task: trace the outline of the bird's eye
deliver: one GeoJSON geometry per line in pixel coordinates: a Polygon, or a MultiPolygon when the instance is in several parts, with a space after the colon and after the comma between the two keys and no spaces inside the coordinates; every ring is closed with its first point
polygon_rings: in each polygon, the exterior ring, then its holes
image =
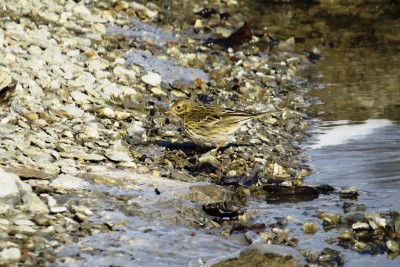
{"type": "Polygon", "coordinates": [[[182,107],[178,105],[176,108],[178,110],[182,109],[180,108],[182,107]]]}

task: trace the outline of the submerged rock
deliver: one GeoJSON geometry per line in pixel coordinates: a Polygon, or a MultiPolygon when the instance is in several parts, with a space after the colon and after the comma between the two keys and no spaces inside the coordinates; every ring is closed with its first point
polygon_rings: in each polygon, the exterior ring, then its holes
{"type": "Polygon", "coordinates": [[[284,266],[291,267],[301,267],[306,266],[305,261],[302,255],[296,250],[292,248],[283,246],[276,245],[254,244],[243,248],[233,254],[209,261],[204,265],[207,266],[221,267],[230,266],[241,266],[280,267],[284,266]]]}
{"type": "Polygon", "coordinates": [[[303,224],[303,230],[305,234],[313,234],[317,232],[318,230],[318,229],[315,223],[311,222],[306,222],[308,223],[303,224]]]}

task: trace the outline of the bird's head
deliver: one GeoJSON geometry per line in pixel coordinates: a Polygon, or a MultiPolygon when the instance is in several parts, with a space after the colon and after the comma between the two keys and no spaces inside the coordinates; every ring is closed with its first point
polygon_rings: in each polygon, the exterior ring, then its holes
{"type": "Polygon", "coordinates": [[[183,116],[189,113],[195,106],[197,104],[189,100],[183,99],[185,100],[179,100],[173,103],[173,104],[170,109],[165,112],[167,115],[172,114],[180,116],[183,116]]]}

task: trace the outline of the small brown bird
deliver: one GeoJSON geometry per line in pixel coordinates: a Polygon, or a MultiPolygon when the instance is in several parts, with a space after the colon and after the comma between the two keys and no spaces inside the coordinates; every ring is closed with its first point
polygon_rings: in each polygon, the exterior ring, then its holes
{"type": "Polygon", "coordinates": [[[179,116],[181,119],[181,126],[186,136],[193,142],[201,146],[214,147],[219,148],[225,145],[229,144],[235,133],[241,126],[252,119],[260,117],[277,112],[266,112],[255,114],[249,113],[245,111],[234,110],[223,108],[219,106],[202,105],[189,100],[177,100],[165,114],[173,114],[179,116]]]}

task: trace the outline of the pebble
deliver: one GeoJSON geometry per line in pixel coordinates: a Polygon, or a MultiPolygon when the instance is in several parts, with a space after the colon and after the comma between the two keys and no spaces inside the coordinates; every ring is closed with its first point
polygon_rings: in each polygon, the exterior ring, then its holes
{"type": "Polygon", "coordinates": [[[10,225],[11,224],[10,221],[7,220],[3,218],[0,218],[0,224],[5,225],[10,225]]]}
{"type": "Polygon", "coordinates": [[[356,196],[358,195],[358,191],[356,187],[354,186],[350,186],[352,187],[345,187],[341,188],[340,193],[341,196],[356,196]]]}
{"type": "Polygon", "coordinates": [[[41,194],[42,195],[39,195],[47,200],[47,204],[49,208],[52,208],[56,206],[57,204],[57,202],[51,195],[47,194],[41,194]]]}
{"type": "Polygon", "coordinates": [[[83,5],[79,5],[73,8],[73,12],[78,14],[82,16],[86,16],[91,15],[91,12],[83,5]]]}
{"type": "Polygon", "coordinates": [[[23,203],[24,203],[28,210],[34,213],[46,213],[49,211],[47,205],[34,193],[30,193],[28,192],[22,196],[23,203]]]}
{"type": "Polygon", "coordinates": [[[81,104],[88,104],[89,102],[90,97],[86,94],[83,93],[79,91],[72,91],[71,94],[71,96],[76,103],[81,104]]]}
{"type": "Polygon", "coordinates": [[[105,157],[101,155],[93,153],[89,154],[90,153],[77,153],[79,154],[75,154],[74,157],[84,159],[82,160],[92,161],[96,162],[105,160],[105,157]]]}
{"type": "Polygon", "coordinates": [[[16,174],[6,172],[2,169],[0,169],[0,188],[3,190],[0,190],[0,201],[5,204],[14,204],[20,199],[21,195],[20,191],[18,187],[17,182],[21,180],[19,178],[16,174]]]}
{"type": "Polygon", "coordinates": [[[152,86],[159,86],[161,82],[161,76],[158,74],[153,72],[149,72],[141,78],[143,82],[152,86]]]}
{"type": "Polygon", "coordinates": [[[132,82],[136,80],[136,73],[135,71],[126,69],[121,66],[117,66],[113,69],[113,73],[118,76],[119,80],[125,81],[128,83],[132,82]]]}
{"type": "Polygon", "coordinates": [[[153,11],[146,7],[146,6],[136,2],[130,2],[130,7],[134,10],[138,12],[146,17],[150,18],[154,18],[156,17],[158,13],[157,11],[153,11]]]}
{"type": "Polygon", "coordinates": [[[103,117],[110,118],[114,118],[115,116],[115,111],[113,109],[106,107],[107,108],[103,108],[97,111],[98,115],[103,117]]]}
{"type": "Polygon", "coordinates": [[[390,251],[396,252],[400,252],[400,245],[399,243],[392,240],[388,240],[386,243],[386,245],[390,251]]]}
{"type": "Polygon", "coordinates": [[[307,222],[303,224],[303,232],[306,234],[313,234],[317,232],[318,230],[318,228],[316,224],[312,222],[307,222]]]}
{"type": "Polygon", "coordinates": [[[162,95],[167,96],[167,93],[160,88],[158,87],[153,87],[152,86],[151,91],[154,95],[162,95]]]}
{"type": "Polygon", "coordinates": [[[370,220],[368,222],[372,229],[374,229],[374,230],[380,227],[381,228],[385,228],[386,226],[386,219],[381,217],[377,214],[372,213],[368,213],[364,215],[366,216],[365,217],[370,220]]]}
{"type": "Polygon", "coordinates": [[[49,210],[53,213],[61,213],[66,212],[68,211],[66,207],[53,207],[49,210]]]}
{"type": "Polygon", "coordinates": [[[84,189],[88,187],[90,183],[80,178],[76,177],[66,174],[61,174],[50,183],[50,186],[57,190],[58,189],[73,190],[84,189]]]}
{"type": "Polygon", "coordinates": [[[123,152],[115,151],[111,150],[107,150],[105,154],[106,157],[111,160],[117,162],[131,162],[132,160],[132,158],[130,156],[123,152]]]}
{"type": "Polygon", "coordinates": [[[352,229],[355,230],[365,230],[370,229],[370,225],[368,223],[358,222],[353,224],[352,225],[352,229]]]}
{"type": "Polygon", "coordinates": [[[126,130],[129,135],[134,135],[136,133],[140,133],[145,132],[146,129],[143,127],[143,123],[139,121],[136,121],[132,123],[127,129],[128,130],[126,130]]]}
{"type": "Polygon", "coordinates": [[[32,221],[28,219],[16,219],[15,221],[14,219],[14,224],[17,225],[21,226],[24,225],[32,226],[36,224],[32,221]]]}
{"type": "Polygon", "coordinates": [[[0,258],[11,261],[16,261],[20,260],[21,256],[21,252],[19,248],[4,248],[0,253],[0,258]]]}

